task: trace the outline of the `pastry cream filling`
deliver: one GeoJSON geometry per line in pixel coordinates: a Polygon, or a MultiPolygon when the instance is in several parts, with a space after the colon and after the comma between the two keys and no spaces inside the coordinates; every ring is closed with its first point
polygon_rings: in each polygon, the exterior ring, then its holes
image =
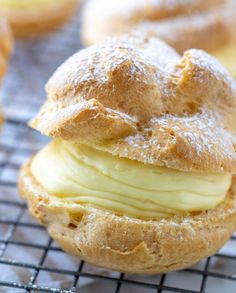
{"type": "Polygon", "coordinates": [[[220,50],[219,50],[213,54],[229,71],[234,78],[236,78],[236,44],[232,44],[234,45],[228,46],[226,47],[220,50]]]}
{"type": "Polygon", "coordinates": [[[231,174],[215,174],[184,172],[152,165],[146,165],[140,162],[114,156],[108,153],[96,150],[87,146],[81,145],[59,140],[53,141],[37,154],[32,161],[31,168],[33,175],[42,186],[49,192],[59,197],[66,203],[78,203],[84,205],[88,205],[111,211],[119,214],[133,216],[139,218],[163,218],[186,212],[200,211],[214,208],[225,199],[228,190],[231,184],[231,174]]]}
{"type": "Polygon", "coordinates": [[[66,0],[28,0],[0,0],[0,8],[19,9],[29,8],[41,6],[45,6],[54,4],[61,2],[65,2],[69,0],[66,0]]]}

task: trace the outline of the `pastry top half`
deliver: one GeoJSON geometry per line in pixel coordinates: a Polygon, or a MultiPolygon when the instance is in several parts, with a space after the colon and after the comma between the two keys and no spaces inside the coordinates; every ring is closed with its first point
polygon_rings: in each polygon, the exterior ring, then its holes
{"type": "Polygon", "coordinates": [[[90,44],[99,41],[105,37],[123,33],[135,29],[147,32],[160,37],[181,53],[186,49],[197,47],[212,52],[220,49],[235,40],[236,31],[234,30],[236,23],[235,15],[236,4],[235,0],[176,0],[172,1],[152,0],[89,0],[85,6],[83,17],[83,39],[86,44],[90,44]]]}
{"type": "MultiPolygon", "coordinates": [[[[226,70],[219,64],[217,60],[201,50],[193,49],[187,51],[181,56],[167,45],[158,39],[139,32],[106,40],[74,55],[59,68],[49,81],[46,87],[48,98],[37,117],[31,121],[30,125],[44,134],[51,137],[89,146],[117,156],[134,160],[147,164],[162,166],[183,171],[197,171],[215,173],[226,173],[235,174],[236,167],[236,83],[226,70]]],[[[208,5],[214,1],[207,1],[208,5]]]]}

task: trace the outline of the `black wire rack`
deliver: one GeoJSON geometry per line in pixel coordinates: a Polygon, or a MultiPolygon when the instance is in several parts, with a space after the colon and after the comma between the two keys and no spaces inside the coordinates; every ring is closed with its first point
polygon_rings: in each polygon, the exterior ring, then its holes
{"type": "Polygon", "coordinates": [[[46,143],[47,139],[27,127],[27,120],[37,112],[45,96],[43,88],[45,82],[59,64],[80,48],[79,35],[79,17],[61,31],[50,36],[16,44],[16,50],[11,62],[9,71],[6,77],[0,94],[4,106],[6,117],[5,125],[0,137],[0,292],[79,292],[88,293],[92,292],[121,293],[149,293],[154,292],[161,293],[170,292],[193,293],[236,293],[236,235],[232,236],[230,240],[220,252],[213,257],[207,259],[188,269],[163,275],[149,276],[137,276],[129,274],[125,274],[93,267],[64,253],[48,235],[44,227],[35,222],[28,213],[26,204],[18,195],[16,185],[18,169],[23,162],[46,143]]]}

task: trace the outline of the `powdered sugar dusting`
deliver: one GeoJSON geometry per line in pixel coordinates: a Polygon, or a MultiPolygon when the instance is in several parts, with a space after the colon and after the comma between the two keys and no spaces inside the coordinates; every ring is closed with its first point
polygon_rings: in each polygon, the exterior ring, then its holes
{"type": "Polygon", "coordinates": [[[82,51],[72,57],[58,69],[49,82],[47,88],[51,107],[43,109],[35,124],[38,129],[44,133],[49,119],[52,132],[54,137],[62,137],[65,131],[75,133],[75,128],[77,137],[73,136],[73,140],[77,139],[81,143],[87,143],[116,155],[140,161],[147,164],[161,165],[182,170],[188,170],[220,172],[236,172],[235,134],[236,92],[235,82],[214,58],[200,50],[193,49],[186,52],[182,58],[171,48],[157,39],[137,33],[132,36],[128,35],[117,38],[113,38],[82,51]],[[90,109],[96,105],[96,116],[89,116],[88,131],[84,130],[87,115],[83,115],[83,123],[75,119],[77,114],[90,109]],[[104,130],[104,117],[112,117],[113,124],[107,124],[104,130]],[[121,124],[127,126],[127,132],[117,131],[121,124]],[[96,125],[91,123],[92,119],[96,119],[96,125]],[[55,121],[49,116],[52,111],[55,121]],[[66,127],[60,132],[59,126],[66,127]],[[80,105],[86,105],[85,110],[80,105]]]}

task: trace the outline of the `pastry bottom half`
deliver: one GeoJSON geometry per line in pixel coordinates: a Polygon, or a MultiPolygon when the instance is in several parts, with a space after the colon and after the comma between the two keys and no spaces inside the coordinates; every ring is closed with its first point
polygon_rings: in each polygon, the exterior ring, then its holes
{"type": "Polygon", "coordinates": [[[178,216],[167,219],[151,221],[122,216],[89,206],[85,206],[68,202],[48,193],[36,180],[32,175],[29,161],[21,170],[19,180],[19,189],[21,194],[27,201],[31,212],[38,221],[45,225],[52,238],[57,241],[64,250],[94,265],[119,271],[142,274],[150,274],[163,273],[188,267],[202,259],[216,253],[230,237],[236,228],[236,180],[234,179],[225,201],[213,210],[197,213],[182,217],[178,216]]]}

